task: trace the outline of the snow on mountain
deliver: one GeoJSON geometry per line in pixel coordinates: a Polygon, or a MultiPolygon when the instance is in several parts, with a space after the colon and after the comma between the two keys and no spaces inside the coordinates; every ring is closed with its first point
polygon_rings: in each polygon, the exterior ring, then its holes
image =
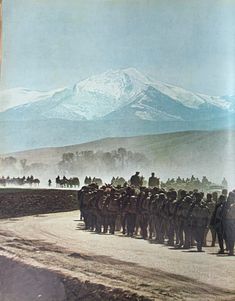
{"type": "Polygon", "coordinates": [[[126,95],[131,96],[135,94],[140,92],[141,90],[145,88],[145,83],[147,79],[135,69],[130,68],[128,69],[112,71],[108,71],[100,75],[91,77],[78,83],[75,87],[77,93],[87,91],[85,92],[100,94],[108,95],[116,99],[119,99],[126,95]]]}
{"type": "Polygon", "coordinates": [[[157,83],[153,83],[153,87],[154,87],[163,93],[169,96],[173,99],[180,102],[181,103],[185,106],[190,108],[197,109],[201,106],[206,105],[211,105],[221,109],[230,109],[231,105],[230,102],[226,101],[226,100],[219,97],[206,95],[197,93],[197,94],[187,91],[182,88],[174,86],[168,84],[164,84],[160,82],[155,82],[157,83]]]}
{"type": "Polygon", "coordinates": [[[147,88],[147,78],[145,77],[136,70],[131,68],[122,70],[108,71],[100,75],[89,78],[76,84],[74,88],[75,93],[74,100],[77,100],[79,113],[83,116],[89,120],[94,119],[101,118],[110,113],[131,102],[134,96],[138,95],[141,91],[147,88]]]}
{"type": "Polygon", "coordinates": [[[105,72],[99,75],[94,76],[79,82],[72,87],[50,92],[40,92],[21,89],[16,89],[0,92],[0,98],[2,111],[5,109],[0,115],[6,119],[47,119],[58,118],[68,120],[95,120],[111,118],[117,119],[128,118],[135,118],[145,120],[157,121],[164,120],[185,120],[205,118],[209,119],[224,114],[235,112],[235,103],[232,97],[222,97],[210,96],[191,92],[175,86],[151,79],[133,68],[125,69],[105,72]],[[11,108],[13,103],[19,105],[11,108]]]}
{"type": "Polygon", "coordinates": [[[16,106],[38,101],[52,96],[55,91],[44,92],[38,91],[33,91],[28,89],[20,88],[19,86],[19,88],[0,90],[0,112],[4,111],[8,109],[16,106]]]}
{"type": "Polygon", "coordinates": [[[53,91],[49,93],[42,94],[39,100],[33,102],[29,102],[9,109],[4,112],[0,113],[0,117],[11,120],[20,120],[43,119],[51,119],[56,118],[70,120],[83,120],[84,118],[76,111],[77,105],[73,105],[72,101],[74,94],[72,89],[68,88],[64,88],[64,89],[53,91]]]}

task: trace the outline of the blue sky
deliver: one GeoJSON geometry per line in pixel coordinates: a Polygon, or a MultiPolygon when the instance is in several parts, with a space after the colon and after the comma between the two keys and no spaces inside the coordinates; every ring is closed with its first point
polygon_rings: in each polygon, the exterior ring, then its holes
{"type": "Polygon", "coordinates": [[[235,94],[235,1],[230,0],[103,0],[3,0],[4,35],[3,39],[4,51],[1,88],[25,87],[31,89],[47,90],[74,84],[78,81],[92,75],[111,69],[133,67],[157,79],[181,86],[190,90],[207,94],[216,95],[235,94]]]}

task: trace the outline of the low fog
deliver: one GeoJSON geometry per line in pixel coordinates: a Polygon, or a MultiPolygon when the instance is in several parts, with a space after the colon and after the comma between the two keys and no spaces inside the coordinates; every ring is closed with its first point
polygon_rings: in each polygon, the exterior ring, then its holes
{"type": "Polygon", "coordinates": [[[224,177],[227,179],[229,188],[234,188],[235,176],[234,132],[230,133],[218,132],[217,134],[208,132],[199,132],[195,133],[180,133],[140,137],[107,139],[84,145],[72,146],[60,148],[44,149],[34,150],[2,156],[0,159],[0,175],[5,177],[27,177],[32,175],[40,180],[40,187],[47,187],[49,178],[52,182],[52,187],[55,187],[55,179],[57,176],[70,178],[74,177],[78,177],[80,181],[80,186],[84,184],[85,176],[101,178],[104,183],[110,183],[113,177],[123,177],[127,182],[137,170],[147,181],[152,172],[164,182],[170,179],[179,177],[184,178],[191,178],[192,175],[200,180],[205,176],[214,184],[220,185],[224,177]],[[212,143],[216,140],[215,144],[212,143]]]}

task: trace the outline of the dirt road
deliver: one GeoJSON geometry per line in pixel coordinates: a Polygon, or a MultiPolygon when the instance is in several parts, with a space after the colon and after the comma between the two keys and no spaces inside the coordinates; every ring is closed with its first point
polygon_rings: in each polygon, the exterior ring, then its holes
{"type": "Polygon", "coordinates": [[[0,230],[1,254],[10,255],[20,259],[27,263],[43,266],[77,278],[81,281],[88,281],[98,284],[103,284],[108,287],[117,288],[154,300],[235,300],[235,258],[226,256],[216,256],[217,248],[205,248],[205,252],[199,254],[193,249],[189,251],[185,250],[177,250],[136,238],[128,238],[118,233],[113,236],[88,232],[83,230],[83,223],[78,221],[79,211],[68,212],[2,220],[0,222],[0,230]]]}

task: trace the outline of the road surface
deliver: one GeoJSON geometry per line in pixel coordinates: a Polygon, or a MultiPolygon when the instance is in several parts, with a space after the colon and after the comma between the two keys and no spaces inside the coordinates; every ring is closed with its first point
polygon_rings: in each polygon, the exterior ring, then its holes
{"type": "Polygon", "coordinates": [[[204,248],[205,252],[197,253],[195,249],[187,250],[177,250],[137,238],[125,237],[118,232],[114,235],[105,234],[97,234],[83,230],[83,222],[78,220],[79,211],[68,212],[0,220],[0,230],[1,254],[8,254],[29,263],[33,262],[78,278],[83,281],[88,281],[133,292],[153,300],[235,300],[235,257],[221,256],[216,255],[218,248],[204,248]]]}

